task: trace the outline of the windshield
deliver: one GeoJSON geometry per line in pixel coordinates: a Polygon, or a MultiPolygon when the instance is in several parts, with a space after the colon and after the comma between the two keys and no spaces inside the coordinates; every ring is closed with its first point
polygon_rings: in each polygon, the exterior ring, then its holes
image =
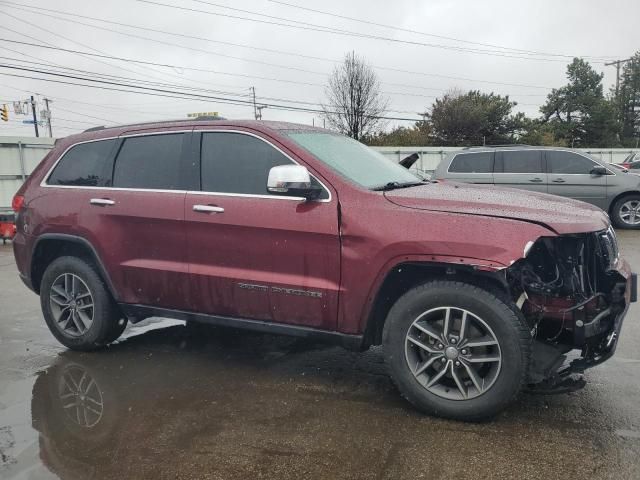
{"type": "Polygon", "coordinates": [[[341,175],[361,186],[370,189],[376,189],[391,183],[403,184],[423,182],[413,173],[401,166],[389,160],[379,153],[359,142],[348,137],[336,134],[320,132],[291,132],[286,134],[296,143],[307,150],[331,168],[341,175]]]}

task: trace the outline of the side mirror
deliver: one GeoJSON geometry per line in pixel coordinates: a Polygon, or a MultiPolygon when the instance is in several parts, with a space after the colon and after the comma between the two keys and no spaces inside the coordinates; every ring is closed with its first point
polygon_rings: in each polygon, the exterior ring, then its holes
{"type": "Polygon", "coordinates": [[[267,183],[267,191],[272,194],[277,195],[302,197],[309,201],[318,198],[322,191],[321,187],[312,184],[311,177],[306,167],[299,165],[283,165],[270,168],[267,183]]]}
{"type": "Polygon", "coordinates": [[[590,172],[591,176],[592,175],[600,176],[605,175],[608,173],[606,168],[601,166],[596,166],[595,168],[594,166],[590,172]]]}

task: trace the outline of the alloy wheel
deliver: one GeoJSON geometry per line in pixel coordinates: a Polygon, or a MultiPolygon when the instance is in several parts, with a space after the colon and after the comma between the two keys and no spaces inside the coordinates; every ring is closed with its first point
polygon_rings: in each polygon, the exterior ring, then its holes
{"type": "Polygon", "coordinates": [[[428,391],[442,398],[450,400],[466,400],[477,397],[488,391],[495,382],[500,372],[502,357],[499,343],[495,334],[486,322],[472,312],[456,307],[446,306],[429,310],[421,314],[413,321],[406,334],[405,349],[405,357],[409,368],[417,381],[428,391]]]}
{"type": "Polygon", "coordinates": [[[94,303],[92,294],[84,281],[79,277],[71,273],[66,273],[57,277],[51,287],[49,295],[51,310],[57,326],[64,334],[74,337],[80,336],[86,333],[93,323],[94,309],[94,303]]]}
{"type": "Polygon", "coordinates": [[[619,215],[623,222],[630,225],[636,225],[640,224],[640,200],[629,200],[623,204],[620,208],[619,215]]]}

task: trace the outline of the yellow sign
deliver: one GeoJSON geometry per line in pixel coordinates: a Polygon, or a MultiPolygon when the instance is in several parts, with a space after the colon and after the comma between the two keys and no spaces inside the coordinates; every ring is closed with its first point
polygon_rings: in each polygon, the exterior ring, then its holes
{"type": "Polygon", "coordinates": [[[201,112],[197,113],[188,113],[187,116],[189,118],[205,117],[210,116],[218,116],[218,112],[201,112]]]}

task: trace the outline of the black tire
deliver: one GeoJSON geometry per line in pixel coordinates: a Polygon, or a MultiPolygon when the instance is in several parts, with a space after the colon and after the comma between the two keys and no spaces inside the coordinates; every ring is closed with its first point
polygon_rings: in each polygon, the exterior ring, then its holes
{"type": "Polygon", "coordinates": [[[466,421],[477,421],[494,416],[511,403],[525,385],[530,361],[532,338],[525,320],[518,310],[488,291],[465,283],[450,281],[433,281],[414,288],[398,299],[389,312],[383,329],[383,344],[385,360],[390,368],[393,380],[404,397],[418,409],[431,415],[466,421]],[[498,342],[502,360],[492,383],[488,389],[474,398],[460,399],[444,398],[426,389],[412,373],[405,351],[406,336],[414,321],[423,313],[441,307],[452,307],[466,310],[479,317],[489,326],[498,342]]]}
{"type": "Polygon", "coordinates": [[[636,194],[630,194],[622,197],[616,201],[613,205],[611,209],[611,220],[615,227],[623,229],[640,229],[640,224],[636,225],[630,224],[624,221],[621,216],[621,210],[623,206],[626,202],[633,201],[640,202],[640,195],[636,194]]]}
{"type": "Polygon", "coordinates": [[[70,349],[83,351],[94,350],[115,341],[126,328],[127,321],[120,312],[103,280],[92,265],[81,258],[69,256],[56,258],[45,270],[40,287],[40,301],[43,314],[48,327],[59,342],[70,349]],[[69,334],[57,323],[51,307],[50,294],[54,283],[62,274],[72,274],[81,279],[88,288],[91,294],[93,302],[93,320],[89,328],[83,334],[75,336],[69,334]]]}

